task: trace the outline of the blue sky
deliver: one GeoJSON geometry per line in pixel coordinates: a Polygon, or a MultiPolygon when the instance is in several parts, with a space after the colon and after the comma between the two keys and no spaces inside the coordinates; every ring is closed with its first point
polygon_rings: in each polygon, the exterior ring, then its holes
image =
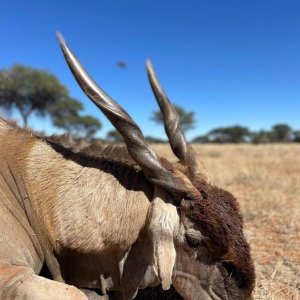
{"type": "MultiPolygon", "coordinates": [[[[157,106],[149,85],[145,70],[145,59],[151,59],[157,74],[170,99],[187,110],[195,112],[197,121],[195,129],[188,132],[188,139],[200,135],[215,127],[239,124],[247,126],[252,130],[269,129],[274,123],[288,123],[295,129],[300,129],[300,1],[278,0],[226,1],[99,1],[34,0],[22,1],[1,1],[0,22],[0,68],[7,68],[17,63],[48,70],[57,76],[68,88],[72,96],[83,102],[87,113],[98,117],[104,125],[98,136],[104,136],[112,127],[105,118],[80,90],[72,76],[64,61],[55,36],[57,30],[62,32],[69,45],[89,72],[105,91],[123,106],[140,126],[145,135],[164,136],[163,128],[150,120],[151,113],[157,106]],[[128,66],[124,71],[116,66],[117,61],[125,61],[128,66]]],[[[49,133],[53,133],[49,120],[33,118],[30,125],[40,130],[45,130],[49,133]]]]}

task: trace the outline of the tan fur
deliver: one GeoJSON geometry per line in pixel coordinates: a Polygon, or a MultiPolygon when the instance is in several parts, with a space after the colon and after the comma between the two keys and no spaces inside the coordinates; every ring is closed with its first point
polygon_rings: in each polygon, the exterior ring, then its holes
{"type": "MultiPolygon", "coordinates": [[[[36,136],[30,132],[20,129],[0,119],[0,233],[0,299],[12,297],[39,299],[51,291],[56,299],[87,299],[85,295],[71,285],[81,288],[99,288],[104,295],[110,290],[117,299],[134,299],[138,289],[161,282],[166,290],[172,283],[187,300],[196,300],[202,297],[215,299],[217,294],[234,299],[246,299],[250,296],[254,279],[251,259],[248,250],[242,253],[241,245],[248,246],[243,237],[241,220],[235,200],[230,194],[223,192],[199,180],[199,186],[192,186],[202,196],[196,199],[182,201],[177,209],[174,200],[165,190],[149,182],[127,153],[126,148],[118,146],[92,145],[81,150],[66,149],[57,141],[36,136]],[[55,279],[68,283],[60,283],[37,276],[45,262],[52,267],[51,272],[55,279]],[[191,231],[202,244],[198,249],[187,244],[185,234],[191,231]],[[231,254],[232,264],[223,265],[219,260],[231,254]],[[223,221],[227,223],[229,229],[221,233],[223,221]],[[230,277],[226,272],[233,272],[230,277]],[[234,229],[239,228],[236,235],[234,229]]],[[[160,161],[176,175],[189,174],[189,170],[181,164],[172,164],[166,160],[160,161]]],[[[92,297],[96,296],[91,292],[85,291],[92,297]]]]}
{"type": "Polygon", "coordinates": [[[58,246],[74,249],[80,248],[84,251],[97,253],[105,250],[109,247],[117,246],[126,249],[135,241],[140,230],[144,225],[149,203],[142,191],[128,191],[121,185],[113,175],[95,168],[85,168],[74,161],[65,159],[45,143],[39,141],[32,149],[30,157],[27,162],[26,173],[31,200],[38,216],[48,232],[54,248],[58,246]],[[61,222],[62,218],[65,222],[61,222]]]}
{"type": "Polygon", "coordinates": [[[0,119],[0,139],[2,142],[2,137],[6,135],[6,132],[12,127],[7,123],[9,122],[7,122],[1,118],[0,119]]]}

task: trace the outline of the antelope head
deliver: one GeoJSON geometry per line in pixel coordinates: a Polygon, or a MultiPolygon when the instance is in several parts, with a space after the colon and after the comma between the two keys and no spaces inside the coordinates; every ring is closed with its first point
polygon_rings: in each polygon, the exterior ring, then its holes
{"type": "Polygon", "coordinates": [[[79,85],[90,99],[107,117],[123,137],[128,151],[132,158],[141,168],[146,177],[155,187],[154,197],[151,203],[148,216],[148,228],[153,249],[153,266],[157,277],[165,290],[172,284],[186,300],[211,299],[251,299],[255,279],[254,268],[250,253],[249,246],[245,239],[243,232],[243,222],[237,201],[229,192],[211,185],[204,169],[191,145],[188,145],[179,123],[179,116],[163,90],[154,72],[151,63],[147,62],[148,77],[155,96],[164,117],[164,123],[171,147],[179,162],[171,163],[164,159],[157,156],[147,143],[140,129],[123,108],[107,95],[91,78],[65,43],[61,35],[57,35],[66,60],[79,85]]]}

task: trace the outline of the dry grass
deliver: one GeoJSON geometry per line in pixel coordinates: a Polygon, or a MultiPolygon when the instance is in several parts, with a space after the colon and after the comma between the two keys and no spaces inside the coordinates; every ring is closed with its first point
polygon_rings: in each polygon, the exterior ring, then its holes
{"type": "MultiPolygon", "coordinates": [[[[300,299],[300,145],[293,144],[285,145],[194,145],[195,149],[204,163],[211,177],[212,183],[228,190],[234,194],[238,199],[244,216],[246,236],[251,245],[253,257],[255,261],[257,278],[254,299],[300,299]]],[[[170,159],[175,160],[168,146],[164,145],[153,145],[154,149],[161,155],[170,159]]]]}

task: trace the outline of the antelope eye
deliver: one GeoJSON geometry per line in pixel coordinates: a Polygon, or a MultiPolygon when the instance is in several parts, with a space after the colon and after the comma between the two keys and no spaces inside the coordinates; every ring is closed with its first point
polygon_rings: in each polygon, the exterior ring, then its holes
{"type": "Polygon", "coordinates": [[[186,234],[185,236],[187,244],[192,248],[196,248],[202,245],[202,240],[194,237],[195,236],[193,236],[186,234]]]}

